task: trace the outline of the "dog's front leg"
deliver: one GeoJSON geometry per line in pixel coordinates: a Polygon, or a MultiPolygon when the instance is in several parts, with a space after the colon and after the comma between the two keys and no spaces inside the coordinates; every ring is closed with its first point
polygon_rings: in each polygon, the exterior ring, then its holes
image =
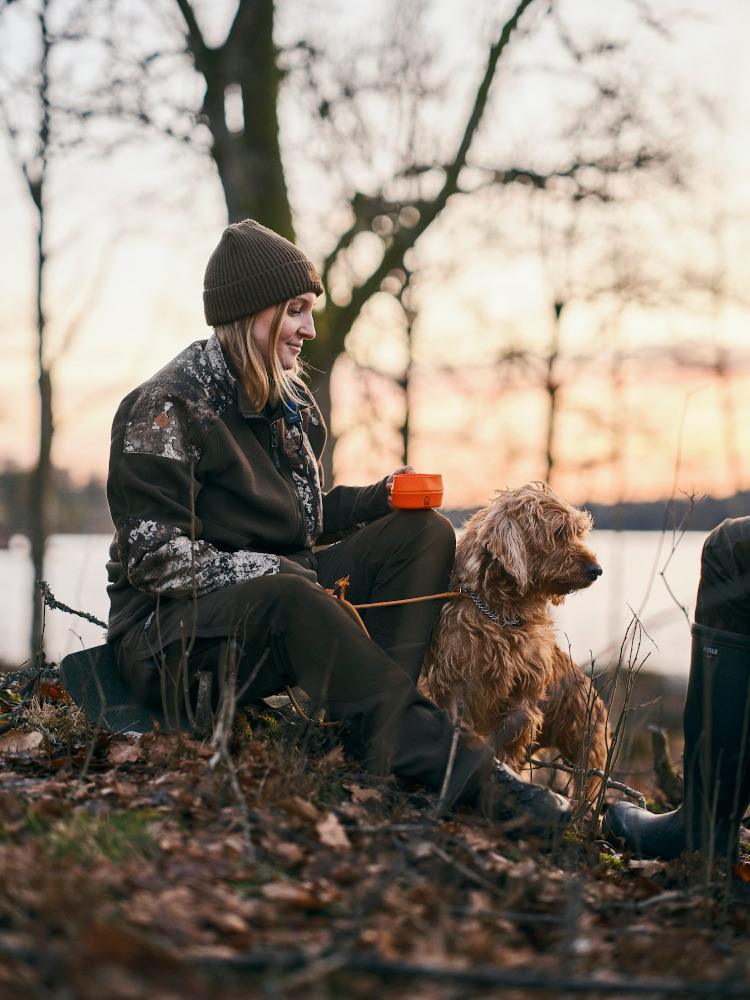
{"type": "MultiPolygon", "coordinates": [[[[593,768],[605,770],[610,739],[606,706],[596,692],[592,679],[584,675],[582,669],[565,653],[556,648],[554,662],[554,676],[542,702],[544,722],[539,735],[539,746],[544,747],[556,747],[560,754],[572,764],[584,769],[593,768]]],[[[588,782],[588,798],[593,799],[598,792],[601,780],[593,775],[588,782]]]]}
{"type": "Polygon", "coordinates": [[[533,750],[537,733],[542,721],[541,713],[533,706],[529,705],[517,708],[502,715],[498,725],[488,738],[498,758],[513,767],[520,765],[533,750]]]}

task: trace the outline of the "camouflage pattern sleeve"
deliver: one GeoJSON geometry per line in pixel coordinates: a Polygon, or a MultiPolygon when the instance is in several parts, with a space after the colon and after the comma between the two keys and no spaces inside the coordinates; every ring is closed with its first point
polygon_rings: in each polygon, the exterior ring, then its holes
{"type": "Polygon", "coordinates": [[[203,595],[233,584],[255,577],[280,572],[280,556],[244,550],[225,552],[202,540],[195,540],[178,529],[153,520],[145,520],[133,517],[123,517],[117,525],[118,550],[121,562],[131,585],[149,594],[180,598],[203,595]]]}

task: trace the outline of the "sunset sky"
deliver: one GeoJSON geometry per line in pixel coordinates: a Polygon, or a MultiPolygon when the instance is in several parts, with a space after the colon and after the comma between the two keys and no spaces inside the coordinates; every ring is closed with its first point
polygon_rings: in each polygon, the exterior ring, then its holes
{"type": "MultiPolygon", "coordinates": [[[[544,476],[544,395],[498,363],[514,346],[545,355],[553,332],[551,303],[561,280],[574,290],[560,320],[563,349],[558,487],[575,501],[667,497],[673,489],[721,494],[750,486],[750,145],[750,68],[745,49],[750,32],[748,0],[688,0],[652,4],[655,11],[693,10],[696,16],[671,25],[672,39],[656,36],[636,47],[628,73],[640,73],[642,95],[674,108],[674,120],[661,119],[690,153],[690,191],[669,194],[645,189],[613,223],[612,241],[628,233],[659,233],[658,263],[671,294],[645,306],[601,295],[595,306],[576,291],[582,272],[604,266],[596,251],[575,250],[579,273],[572,285],[554,251],[546,262],[524,227],[539,224],[537,204],[527,194],[507,191],[476,208],[451,207],[420,249],[419,313],[414,332],[415,364],[412,410],[414,464],[426,471],[444,472],[447,503],[460,507],[482,503],[497,488],[544,476]],[[685,262],[715,278],[717,294],[697,294],[684,279],[685,262]],[[617,415],[630,429],[619,460],[601,460],[617,445],[617,415]],[[706,368],[723,350],[729,378],[719,386],[706,368]],[[484,227],[493,233],[489,248],[477,237],[484,227]]],[[[49,283],[45,300],[51,345],[58,350],[71,329],[70,345],[55,367],[57,423],[53,458],[80,478],[106,475],[110,423],[119,399],[193,340],[207,336],[201,299],[203,269],[227,219],[221,189],[209,161],[162,143],[124,149],[107,160],[71,159],[62,172],[50,175],[49,283]]],[[[0,264],[4,297],[0,317],[0,464],[32,465],[37,437],[33,267],[36,215],[0,128],[0,264]]],[[[397,372],[404,352],[386,302],[369,307],[351,337],[352,362],[343,362],[335,376],[334,429],[342,435],[335,466],[340,481],[359,482],[378,477],[398,465],[398,439],[389,427],[357,429],[371,410],[398,417],[400,401],[383,378],[363,378],[359,364],[397,372]]],[[[528,160],[553,126],[555,75],[540,73],[532,85],[519,85],[520,102],[499,103],[496,129],[528,160]]],[[[469,92],[487,56],[481,33],[492,4],[476,3],[476,21],[452,26],[449,3],[433,0],[434,20],[456,83],[450,99],[469,92]]],[[[299,177],[310,148],[298,151],[290,165],[299,244],[318,262],[331,243],[339,220],[309,195],[299,177]]],[[[0,64],[13,70],[19,40],[0,1],[0,64]]],[[[318,0],[314,5],[284,4],[310,18],[342,13],[335,0],[318,0]]],[[[608,4],[576,0],[572,4],[606,27],[608,4]]],[[[364,24],[372,3],[346,4],[352,23],[364,24]]],[[[285,43],[293,39],[292,14],[279,27],[285,43]]],[[[635,243],[630,249],[636,257],[655,248],[635,243]]],[[[292,131],[296,108],[285,120],[292,131]]]]}

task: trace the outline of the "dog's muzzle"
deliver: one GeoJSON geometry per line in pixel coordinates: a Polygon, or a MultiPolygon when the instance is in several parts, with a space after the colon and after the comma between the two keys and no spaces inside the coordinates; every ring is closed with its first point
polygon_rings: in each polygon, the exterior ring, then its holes
{"type": "Polygon", "coordinates": [[[603,573],[602,567],[597,562],[589,562],[584,567],[583,571],[586,578],[591,580],[592,582],[598,579],[603,573]]]}

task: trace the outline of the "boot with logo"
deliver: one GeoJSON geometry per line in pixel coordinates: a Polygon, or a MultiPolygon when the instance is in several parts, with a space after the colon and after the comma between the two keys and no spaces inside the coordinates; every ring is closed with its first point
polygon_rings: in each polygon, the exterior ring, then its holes
{"type": "Polygon", "coordinates": [[[684,794],[682,806],[672,812],[655,815],[631,803],[622,802],[611,806],[605,815],[603,825],[604,835],[611,839],[624,841],[628,850],[641,857],[676,858],[684,852],[700,851],[710,857],[722,856],[732,861],[738,858],[740,824],[750,802],[750,636],[694,624],[690,673],[683,718],[685,743],[683,760],[684,794]]]}

